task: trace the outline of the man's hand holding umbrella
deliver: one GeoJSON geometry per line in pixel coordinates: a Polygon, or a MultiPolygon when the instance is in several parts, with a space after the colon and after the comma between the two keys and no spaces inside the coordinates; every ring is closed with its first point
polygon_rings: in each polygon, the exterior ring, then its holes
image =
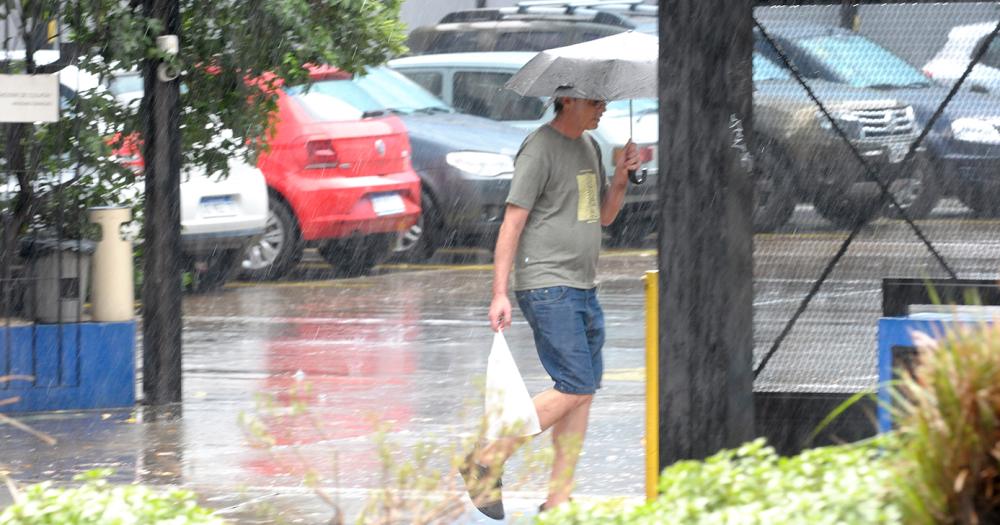
{"type": "Polygon", "coordinates": [[[622,153],[615,161],[615,172],[612,179],[612,184],[626,184],[628,180],[628,172],[638,170],[642,163],[638,149],[630,138],[622,153]]]}

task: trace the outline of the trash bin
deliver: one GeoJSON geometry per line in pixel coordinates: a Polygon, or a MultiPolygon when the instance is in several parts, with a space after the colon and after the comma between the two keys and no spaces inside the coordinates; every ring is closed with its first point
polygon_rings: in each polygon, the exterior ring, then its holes
{"type": "Polygon", "coordinates": [[[97,244],[93,258],[92,289],[91,296],[93,320],[99,322],[115,322],[131,320],[134,316],[134,288],[133,249],[131,240],[123,238],[121,230],[123,224],[132,220],[131,208],[126,207],[94,207],[89,209],[89,221],[101,226],[101,239],[97,244]]]}
{"type": "Polygon", "coordinates": [[[95,242],[87,240],[61,240],[49,238],[25,237],[20,241],[20,255],[26,260],[27,272],[30,282],[25,294],[26,313],[40,323],[77,322],[81,321],[82,303],[86,296],[91,255],[95,248],[95,242]]]}

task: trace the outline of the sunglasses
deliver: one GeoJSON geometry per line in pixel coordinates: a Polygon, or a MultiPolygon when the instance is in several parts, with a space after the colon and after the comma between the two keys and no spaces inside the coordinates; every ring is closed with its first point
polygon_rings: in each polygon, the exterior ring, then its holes
{"type": "Polygon", "coordinates": [[[601,100],[595,100],[587,99],[586,102],[591,106],[596,108],[601,107],[606,107],[607,105],[607,101],[601,100]]]}

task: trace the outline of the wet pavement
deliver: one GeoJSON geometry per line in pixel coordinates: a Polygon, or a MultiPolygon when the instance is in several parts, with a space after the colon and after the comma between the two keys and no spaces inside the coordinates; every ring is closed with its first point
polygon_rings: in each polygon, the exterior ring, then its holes
{"type": "MultiPolygon", "coordinates": [[[[475,435],[481,410],[482,377],[492,338],[486,318],[492,273],[489,264],[466,264],[399,270],[363,279],[298,281],[259,284],[237,283],[217,294],[184,298],[184,400],[181,417],[139,411],[36,416],[24,420],[60,440],[53,448],[4,427],[1,459],[21,482],[71,478],[74,473],[105,466],[116,469],[115,481],[181,484],[199,491],[206,503],[240,522],[272,522],[276,511],[289,522],[323,523],[332,511],[304,483],[314,470],[318,485],[337,497],[348,516],[354,516],[385,482],[375,439],[383,425],[393,466],[409,461],[416,446],[425,443],[436,450],[429,464],[447,472],[455,449],[475,435]],[[239,422],[242,417],[257,417],[268,429],[264,437],[274,440],[271,449],[254,446],[254,434],[239,422]],[[300,402],[308,408],[300,413],[292,406],[300,402]]],[[[643,494],[643,367],[642,272],[654,264],[651,251],[640,254],[614,254],[606,258],[616,277],[605,281],[608,297],[607,375],[601,403],[593,408],[592,432],[580,471],[579,497],[636,496],[643,494]]],[[[545,437],[511,462],[505,481],[515,523],[519,509],[531,516],[545,494],[545,474],[529,471],[536,462],[523,459],[545,449],[545,437]]],[[[506,335],[530,390],[536,393],[550,385],[535,357],[529,329],[521,320],[506,335]]],[[[457,499],[459,478],[451,476],[440,483],[457,499]]],[[[455,522],[479,522],[474,510],[455,522]]]]}
{"type": "MultiPolygon", "coordinates": [[[[383,265],[373,277],[333,280],[318,259],[307,260],[291,280],[272,283],[234,283],[217,293],[184,297],[184,403],[170,412],[142,410],[33,415],[22,419],[60,441],[52,447],[9,427],[0,427],[0,462],[22,483],[53,479],[66,482],[76,473],[99,467],[115,468],[114,481],[181,485],[196,490],[206,503],[237,523],[326,523],[333,515],[332,507],[314,492],[319,488],[352,521],[388,482],[386,466],[403,467],[425,446],[432,451],[419,471],[440,479],[433,493],[405,492],[420,502],[464,501],[450,462],[476,433],[481,411],[482,378],[492,337],[486,318],[492,269],[486,252],[450,251],[427,265],[383,265]]],[[[880,278],[891,276],[936,276],[942,273],[903,222],[882,220],[866,228],[755,386],[757,390],[855,391],[875,386],[875,325],[880,309],[880,278]]],[[[607,251],[602,257],[600,293],[607,323],[605,387],[597,397],[578,475],[577,498],[641,497],[644,492],[643,426],[644,408],[644,272],[657,266],[653,239],[640,249],[607,251]]],[[[800,207],[787,230],[755,237],[755,339],[759,359],[847,233],[833,229],[807,207],[800,207]]],[[[950,204],[920,224],[962,277],[995,276],[1000,252],[999,221],[972,219],[958,204],[950,204]]],[[[546,434],[514,457],[503,480],[511,523],[529,523],[545,493],[544,454],[550,441],[546,434]]],[[[517,315],[507,338],[532,393],[551,385],[536,358],[528,325],[517,315]]],[[[454,523],[492,523],[466,504],[454,523]]]]}

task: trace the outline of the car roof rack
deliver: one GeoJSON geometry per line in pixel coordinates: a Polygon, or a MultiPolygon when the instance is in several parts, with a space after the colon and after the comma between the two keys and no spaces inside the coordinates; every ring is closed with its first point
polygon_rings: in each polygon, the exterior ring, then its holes
{"type": "MultiPolygon", "coordinates": [[[[624,13],[641,0],[617,0],[610,2],[603,2],[595,0],[558,1],[536,0],[532,2],[523,2],[516,7],[482,8],[457,11],[447,14],[438,21],[442,24],[451,23],[501,21],[506,20],[538,20],[553,16],[572,17],[564,20],[584,21],[633,29],[635,25],[624,16],[615,12],[606,11],[605,8],[615,6],[619,12],[624,13]]],[[[656,6],[648,6],[653,8],[655,13],[656,6]]]]}
{"type": "Polygon", "coordinates": [[[551,8],[560,8],[569,13],[573,13],[579,10],[587,10],[626,13],[630,15],[657,15],[659,5],[647,4],[642,0],[522,0],[516,5],[520,9],[527,9],[544,7],[551,8]]]}
{"type": "Polygon", "coordinates": [[[454,23],[484,21],[498,21],[504,19],[504,14],[497,8],[488,8],[484,9],[479,9],[456,11],[447,14],[439,20],[439,23],[454,23]]]}

